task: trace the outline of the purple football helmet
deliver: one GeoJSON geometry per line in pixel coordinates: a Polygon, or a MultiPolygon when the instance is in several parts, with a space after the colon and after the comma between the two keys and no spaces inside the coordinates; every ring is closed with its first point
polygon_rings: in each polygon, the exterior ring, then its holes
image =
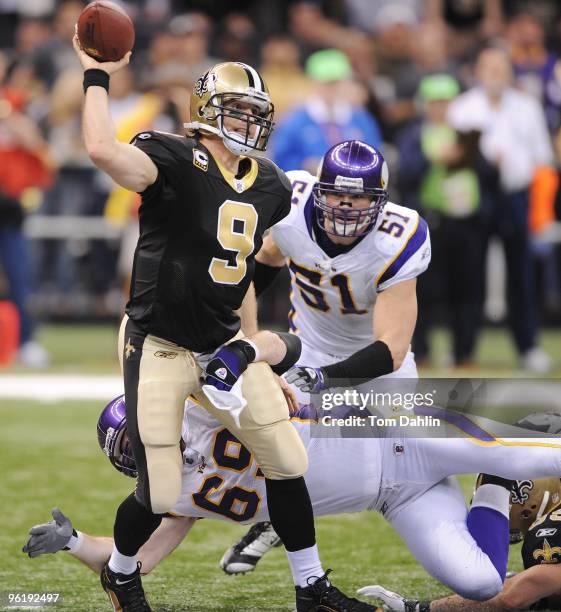
{"type": "Polygon", "coordinates": [[[97,427],[98,442],[102,450],[107,456],[114,467],[119,471],[131,477],[136,478],[137,474],[136,463],[133,454],[129,438],[126,432],[126,425],[125,396],[121,395],[110,402],[103,410],[98,420],[97,427]]]}
{"type": "Polygon", "coordinates": [[[322,160],[318,172],[318,180],[313,190],[313,199],[319,226],[328,234],[347,237],[355,237],[363,235],[372,229],[380,212],[388,200],[387,186],[389,174],[387,165],[381,153],[375,148],[359,140],[349,140],[340,143],[329,149],[322,160]],[[353,208],[352,199],[343,197],[348,195],[370,197],[370,206],[366,208],[353,208]],[[341,194],[340,205],[332,206],[327,203],[326,194],[341,194]]]}

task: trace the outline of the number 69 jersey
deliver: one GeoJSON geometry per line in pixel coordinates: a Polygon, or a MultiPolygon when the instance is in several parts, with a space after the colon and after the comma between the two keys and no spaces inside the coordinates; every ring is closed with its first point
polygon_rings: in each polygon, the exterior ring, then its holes
{"type": "MultiPolygon", "coordinates": [[[[265,480],[250,452],[226,429],[201,406],[190,401],[186,403],[183,436],[187,446],[183,454],[182,493],[171,514],[183,516],[229,520],[241,523],[269,520],[265,488],[265,480]]],[[[310,437],[310,422],[292,418],[292,423],[296,428],[308,452],[309,464],[306,479],[315,515],[336,514],[361,511],[373,507],[379,495],[381,475],[381,450],[379,440],[368,438],[355,439],[338,437],[332,438],[310,437]]]]}
{"type": "Polygon", "coordinates": [[[313,196],[311,191],[317,179],[305,171],[292,171],[287,173],[293,187],[292,209],[289,215],[271,229],[273,240],[287,260],[291,276],[291,310],[289,314],[289,323],[292,330],[317,351],[340,356],[350,355],[374,340],[372,332],[372,316],[377,294],[397,283],[414,278],[427,269],[431,256],[430,238],[426,222],[413,210],[388,202],[378,217],[373,230],[347,251],[330,258],[315,241],[313,196]]]}

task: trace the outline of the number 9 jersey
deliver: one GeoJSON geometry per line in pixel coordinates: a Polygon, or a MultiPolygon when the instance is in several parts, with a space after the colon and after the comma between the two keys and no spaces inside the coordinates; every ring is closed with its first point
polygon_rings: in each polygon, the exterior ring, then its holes
{"type": "Polygon", "coordinates": [[[271,229],[274,241],[288,262],[291,278],[291,307],[289,318],[290,329],[299,335],[304,343],[323,353],[345,357],[373,342],[373,311],[377,294],[397,283],[414,278],[426,270],[431,258],[430,238],[426,222],[414,210],[388,202],[379,215],[372,230],[348,247],[339,250],[339,254],[331,257],[319,246],[317,238],[318,227],[314,220],[314,207],[312,193],[316,178],[304,171],[290,171],[287,175],[293,186],[292,208],[290,214],[271,229]]]}
{"type": "Polygon", "coordinates": [[[253,276],[255,253],[259,250],[265,230],[288,214],[290,209],[291,187],[284,173],[270,161],[263,158],[241,157],[237,176],[231,173],[218,162],[202,144],[195,139],[153,131],[139,134],[133,140],[133,145],[144,151],[158,167],[157,180],[143,192],[139,212],[140,236],[135,252],[130,297],[126,313],[143,331],[193,351],[201,352],[213,350],[233,337],[240,328],[239,318],[233,311],[239,309],[253,276]]]}

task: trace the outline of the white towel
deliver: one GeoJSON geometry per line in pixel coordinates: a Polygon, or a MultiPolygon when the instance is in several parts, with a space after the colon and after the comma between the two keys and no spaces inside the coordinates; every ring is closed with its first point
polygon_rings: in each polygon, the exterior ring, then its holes
{"type": "MultiPolygon", "coordinates": [[[[215,408],[230,412],[237,427],[240,428],[240,414],[247,404],[247,401],[243,398],[242,391],[243,375],[241,375],[230,391],[219,390],[214,386],[207,384],[202,385],[202,391],[215,408]]],[[[202,369],[205,370],[208,363],[214,354],[194,354],[195,358],[202,369]]]]}
{"type": "Polygon", "coordinates": [[[213,386],[208,384],[202,385],[202,390],[207,398],[217,409],[222,410],[229,411],[231,414],[237,427],[240,428],[240,414],[247,404],[247,402],[242,395],[242,388],[243,374],[236,382],[230,391],[220,390],[213,386]]]}

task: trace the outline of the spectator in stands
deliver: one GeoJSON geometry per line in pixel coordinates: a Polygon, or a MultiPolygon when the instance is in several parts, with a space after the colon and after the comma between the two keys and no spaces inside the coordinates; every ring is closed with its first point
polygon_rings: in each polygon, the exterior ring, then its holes
{"type": "MultiPolygon", "coordinates": [[[[515,78],[517,86],[535,97],[544,109],[550,133],[558,145],[561,132],[561,62],[558,56],[547,49],[545,43],[545,30],[540,19],[528,12],[517,13],[509,22],[506,31],[510,57],[513,64],[515,78]]],[[[551,167],[541,167],[535,174],[530,191],[530,227],[532,234],[532,250],[542,272],[546,305],[553,310],[561,303],[561,289],[554,243],[539,239],[549,231],[555,218],[555,201],[559,184],[559,176],[557,170],[551,167]]],[[[557,161],[561,159],[558,152],[557,161]]]]}
{"type": "Polygon", "coordinates": [[[288,7],[288,28],[290,34],[299,46],[304,58],[313,52],[326,47],[336,47],[344,38],[345,28],[340,24],[324,15],[321,8],[320,4],[311,0],[297,0],[288,7]]]}
{"type": "Polygon", "coordinates": [[[447,73],[459,79],[459,68],[450,58],[448,54],[448,30],[442,22],[431,22],[421,24],[408,34],[409,38],[410,53],[400,60],[390,63],[394,94],[384,103],[385,116],[389,123],[396,129],[403,127],[406,122],[414,118],[417,112],[416,103],[416,95],[422,78],[426,75],[447,73]]]}
{"type": "Polygon", "coordinates": [[[503,0],[472,0],[468,2],[453,0],[426,0],[426,16],[429,21],[436,21],[445,22],[448,28],[450,28],[449,47],[451,55],[458,60],[468,59],[484,42],[496,38],[501,32],[503,24],[503,0]]]}
{"type": "Polygon", "coordinates": [[[313,83],[310,78],[306,76],[300,65],[300,56],[298,47],[290,36],[283,34],[271,36],[264,44],[261,51],[261,61],[260,72],[269,89],[275,108],[275,121],[279,121],[286,111],[304,102],[312,92],[313,83]]]}
{"type": "MultiPolygon", "coordinates": [[[[375,33],[386,26],[388,20],[395,20],[397,16],[406,16],[407,21],[413,24],[420,23],[424,15],[425,9],[425,0],[345,0],[349,22],[352,26],[375,33]]],[[[405,17],[397,17],[402,20],[405,17]]]]}
{"type": "Polygon", "coordinates": [[[480,320],[480,283],[482,248],[480,210],[484,197],[493,187],[494,171],[483,161],[478,149],[479,133],[458,133],[447,123],[446,114],[450,103],[460,92],[459,84],[452,76],[445,74],[426,75],[421,81],[418,94],[422,109],[422,116],[403,130],[398,139],[400,167],[398,185],[405,204],[420,210],[430,227],[433,258],[428,270],[418,281],[419,315],[414,337],[413,347],[418,363],[427,362],[429,353],[428,333],[436,318],[444,313],[451,326],[453,342],[453,363],[460,368],[471,364],[480,320]]]}
{"type": "Polygon", "coordinates": [[[480,53],[475,67],[479,85],[462,94],[451,104],[448,117],[453,127],[460,131],[476,130],[481,132],[481,150],[485,158],[499,170],[500,186],[486,223],[486,240],[494,233],[501,238],[505,250],[507,269],[507,301],[509,308],[509,323],[520,358],[520,365],[530,371],[547,372],[551,365],[549,356],[537,346],[538,326],[536,296],[532,266],[528,217],[529,189],[537,169],[553,164],[553,153],[544,113],[539,103],[531,96],[512,87],[512,67],[507,54],[502,49],[488,48],[480,53]]]}
{"type": "Polygon", "coordinates": [[[250,17],[240,12],[234,12],[224,17],[216,38],[216,47],[218,55],[226,61],[240,61],[253,66],[257,63],[258,51],[258,33],[254,24],[250,17]]]}
{"type": "MultiPolygon", "coordinates": [[[[82,72],[78,62],[74,67],[64,70],[58,75],[50,92],[49,101],[49,113],[47,119],[48,141],[59,168],[55,182],[46,194],[40,212],[49,216],[72,215],[85,215],[91,208],[92,198],[96,192],[95,183],[97,170],[93,167],[84,148],[80,124],[80,114],[83,96],[81,81],[82,72]]],[[[76,272],[77,257],[83,245],[74,243],[70,240],[64,242],[47,240],[38,244],[38,276],[42,284],[39,288],[58,313],[63,314],[70,308],[79,279],[76,272]]]]}
{"type": "Polygon", "coordinates": [[[34,205],[41,194],[37,192],[51,183],[53,162],[49,149],[41,134],[38,125],[23,112],[25,96],[11,85],[5,74],[7,63],[4,55],[0,55],[0,261],[9,285],[9,297],[17,308],[20,324],[20,345],[17,358],[21,364],[32,367],[45,367],[48,363],[48,355],[44,348],[34,340],[33,320],[29,308],[29,300],[31,289],[30,272],[27,245],[22,227],[25,207],[34,205]]]}
{"type": "Polygon", "coordinates": [[[509,21],[506,31],[506,37],[510,57],[512,62],[516,84],[522,89],[537,98],[544,107],[550,133],[555,134],[561,125],[561,65],[558,57],[553,53],[549,52],[545,45],[545,32],[541,22],[530,13],[519,13],[509,21]]]}
{"type": "Polygon", "coordinates": [[[68,69],[75,68],[77,64],[77,59],[72,46],[72,41],[75,25],[85,4],[80,0],[65,0],[58,7],[49,33],[49,37],[39,45],[34,47],[32,55],[36,73],[44,82],[47,88],[51,88],[60,74],[68,69]]]}
{"type": "Polygon", "coordinates": [[[352,70],[346,55],[332,48],[313,53],[306,62],[306,74],[316,82],[315,93],[303,105],[296,108],[282,119],[274,134],[272,144],[273,159],[283,170],[304,169],[314,173],[324,152],[336,143],[346,139],[359,139],[378,147],[381,145],[381,134],[376,120],[363,108],[353,103],[352,99],[356,98],[359,85],[352,83],[352,70]]]}
{"type": "Polygon", "coordinates": [[[209,68],[222,60],[209,54],[209,48],[212,29],[212,24],[207,16],[199,12],[191,12],[174,17],[171,21],[169,26],[170,32],[176,37],[176,54],[175,61],[178,67],[184,67],[184,83],[192,83],[209,68]]]}

